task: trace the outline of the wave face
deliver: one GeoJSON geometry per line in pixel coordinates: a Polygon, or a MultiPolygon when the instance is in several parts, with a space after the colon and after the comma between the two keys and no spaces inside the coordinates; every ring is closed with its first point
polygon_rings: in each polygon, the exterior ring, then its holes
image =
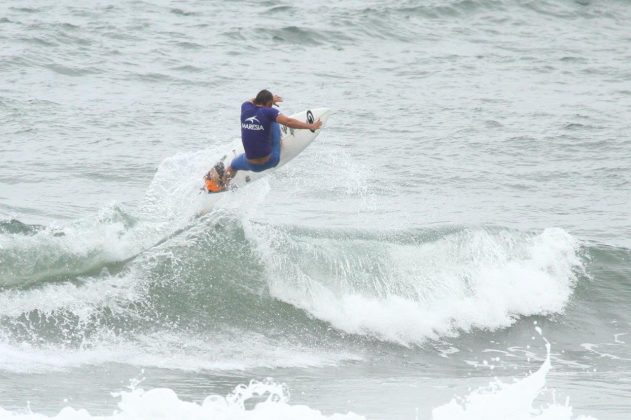
{"type": "Polygon", "coordinates": [[[83,231],[74,228],[56,229],[22,226],[17,233],[2,233],[2,240],[12,245],[3,247],[2,286],[0,293],[0,334],[6,348],[3,369],[59,368],[51,354],[61,348],[78,356],[68,363],[133,360],[140,365],[160,364],[160,355],[175,354],[182,359],[168,362],[182,368],[208,368],[225,369],[283,365],[317,365],[362,358],[354,351],[342,351],[350,337],[409,346],[480,330],[504,329],[524,317],[563,313],[579,280],[586,279],[584,251],[576,239],[561,229],[547,229],[536,234],[499,228],[459,228],[389,233],[309,229],[272,226],[220,209],[171,234],[164,240],[149,246],[134,230],[147,228],[117,210],[117,219],[100,220],[83,231]],[[230,354],[250,339],[259,344],[236,363],[230,354]],[[17,347],[31,345],[38,355],[26,364],[17,347]],[[114,229],[115,238],[93,233],[114,229]],[[40,255],[32,265],[24,263],[31,255],[40,255]],[[214,343],[211,350],[204,348],[209,341],[214,343]]]}
{"type": "MultiPolygon", "coordinates": [[[[102,209],[97,216],[55,226],[28,225],[14,219],[0,223],[0,334],[16,358],[20,355],[14,346],[22,342],[42,351],[33,362],[42,368],[57,347],[82,354],[86,361],[136,357],[142,362],[142,351],[150,348],[161,354],[173,352],[183,357],[176,365],[191,369],[205,357],[212,361],[202,365],[228,368],[237,367],[229,353],[249,339],[259,341],[258,350],[242,360],[242,367],[279,364],[278,339],[290,352],[284,363],[306,365],[361,358],[356,351],[341,351],[352,338],[408,346],[418,345],[478,330],[497,330],[510,326],[523,317],[563,314],[577,285],[590,277],[585,268],[591,250],[562,229],[552,228],[530,233],[501,227],[418,229],[376,232],[371,230],[306,228],[265,223],[251,216],[258,194],[235,194],[217,205],[214,211],[198,219],[193,216],[208,203],[197,193],[198,181],[195,176],[213,156],[211,152],[179,154],[163,161],[141,203],[134,210],[115,205],[102,209]],[[208,339],[218,343],[211,358],[203,346],[208,339]],[[183,342],[196,351],[183,351],[179,346],[183,342]]],[[[266,195],[266,181],[261,181],[258,196],[266,195]]]]}

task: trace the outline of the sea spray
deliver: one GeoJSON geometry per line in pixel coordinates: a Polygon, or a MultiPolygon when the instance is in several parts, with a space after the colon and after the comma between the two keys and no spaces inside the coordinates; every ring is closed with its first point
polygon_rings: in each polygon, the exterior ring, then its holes
{"type": "MultiPolygon", "coordinates": [[[[595,420],[594,418],[585,416],[573,417],[568,398],[563,405],[556,402],[556,397],[552,393],[552,401],[535,407],[535,401],[540,395],[546,385],[546,380],[551,368],[550,354],[552,345],[544,338],[546,349],[546,357],[539,369],[525,378],[511,383],[504,383],[498,380],[491,383],[486,387],[480,387],[464,397],[456,397],[446,404],[435,408],[432,412],[432,420],[564,420],[595,420]]],[[[541,328],[535,327],[537,332],[542,335],[541,328]]]]}

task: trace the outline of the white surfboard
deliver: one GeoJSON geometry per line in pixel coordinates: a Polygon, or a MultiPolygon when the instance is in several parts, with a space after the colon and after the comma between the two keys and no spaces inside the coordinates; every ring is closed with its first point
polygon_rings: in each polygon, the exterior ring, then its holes
{"type": "MultiPolygon", "coordinates": [[[[311,123],[320,119],[322,123],[322,127],[320,129],[313,131],[306,129],[294,129],[281,125],[281,146],[280,159],[277,166],[261,172],[239,171],[230,182],[226,191],[215,193],[209,193],[209,195],[219,195],[237,189],[241,188],[271,173],[281,167],[301,153],[319,134],[324,127],[331,112],[329,108],[317,108],[306,110],[290,116],[292,118],[305,122],[311,123]]],[[[238,147],[225,154],[220,161],[224,163],[225,167],[228,167],[234,158],[245,151],[241,143],[238,147]]]]}

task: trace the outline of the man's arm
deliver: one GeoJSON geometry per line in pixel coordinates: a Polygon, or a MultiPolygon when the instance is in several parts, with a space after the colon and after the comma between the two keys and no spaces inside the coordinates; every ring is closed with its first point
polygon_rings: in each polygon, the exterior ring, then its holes
{"type": "Polygon", "coordinates": [[[287,126],[291,128],[303,129],[316,130],[322,127],[322,123],[319,119],[311,124],[300,121],[293,118],[288,117],[282,114],[279,114],[276,119],[277,123],[287,126]]]}

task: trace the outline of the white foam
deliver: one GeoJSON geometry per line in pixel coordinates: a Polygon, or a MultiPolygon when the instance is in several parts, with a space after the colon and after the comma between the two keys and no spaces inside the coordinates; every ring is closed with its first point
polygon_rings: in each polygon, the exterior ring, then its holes
{"type": "Polygon", "coordinates": [[[256,242],[268,262],[270,290],[274,296],[301,308],[347,332],[373,336],[405,345],[456,334],[476,328],[492,330],[509,326],[522,316],[545,315],[562,312],[573,290],[576,279],[576,270],[582,268],[577,241],[562,229],[547,229],[538,235],[507,231],[491,232],[484,230],[466,231],[445,236],[435,241],[416,244],[401,244],[378,240],[347,240],[337,242],[333,240],[308,238],[300,242],[278,232],[256,230],[248,236],[256,242]]]}
{"type": "Polygon", "coordinates": [[[200,404],[180,400],[174,391],[168,388],[159,388],[146,391],[139,389],[119,393],[120,400],[117,410],[110,416],[92,416],[85,409],[64,408],[56,416],[50,417],[40,414],[31,413],[21,414],[0,409],[0,419],[25,420],[42,420],[46,419],[69,420],[107,419],[112,420],[194,420],[198,419],[245,420],[281,420],[285,419],[318,420],[322,419],[341,420],[357,420],[365,418],[352,413],[327,415],[305,405],[289,405],[289,395],[284,386],[268,382],[252,381],[248,386],[240,385],[232,393],[225,397],[214,395],[209,396],[200,404]],[[246,409],[246,403],[253,400],[258,402],[253,409],[246,409]]]}
{"type": "MultiPolygon", "coordinates": [[[[305,405],[293,405],[289,403],[290,397],[286,387],[268,380],[263,382],[251,381],[249,385],[240,385],[230,394],[225,397],[214,395],[209,396],[200,404],[180,400],[174,391],[168,388],[158,388],[147,391],[137,388],[113,394],[120,398],[118,409],[110,416],[92,416],[85,409],[64,408],[55,416],[50,417],[30,412],[24,413],[7,411],[0,408],[0,419],[27,420],[86,420],[90,419],[115,420],[140,420],[179,419],[183,420],[208,419],[246,419],[250,420],[281,419],[350,419],[357,420],[366,418],[353,413],[326,415],[315,409],[305,405]]],[[[432,410],[432,420],[596,420],[592,417],[586,416],[574,417],[568,398],[563,405],[556,402],[553,393],[552,402],[535,404],[536,399],[540,398],[546,383],[546,376],[551,368],[549,344],[546,359],[540,368],[534,373],[522,379],[509,384],[496,381],[485,387],[478,388],[463,398],[456,397],[449,402],[432,410]]]]}

